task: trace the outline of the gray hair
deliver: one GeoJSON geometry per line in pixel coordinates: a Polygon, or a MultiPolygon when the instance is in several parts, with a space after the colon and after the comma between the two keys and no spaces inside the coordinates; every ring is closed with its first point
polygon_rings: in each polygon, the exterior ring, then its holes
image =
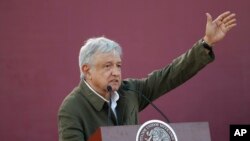
{"type": "Polygon", "coordinates": [[[92,65],[92,60],[95,53],[106,53],[113,52],[118,55],[121,56],[122,54],[122,50],[119,44],[114,41],[111,40],[104,37],[98,37],[96,38],[92,38],[88,39],[82,47],[81,47],[79,55],[79,60],[80,74],[80,78],[83,79],[84,77],[84,75],[81,69],[83,65],[88,64],[92,65]]]}

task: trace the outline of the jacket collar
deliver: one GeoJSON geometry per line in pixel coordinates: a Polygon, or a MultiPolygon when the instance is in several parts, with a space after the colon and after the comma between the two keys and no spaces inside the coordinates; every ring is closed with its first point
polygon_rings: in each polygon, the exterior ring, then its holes
{"type": "Polygon", "coordinates": [[[101,111],[101,110],[103,107],[106,101],[99,96],[87,86],[86,82],[83,80],[81,80],[79,86],[80,84],[80,88],[83,93],[83,96],[86,97],[86,98],[90,103],[96,110],[101,111]]]}

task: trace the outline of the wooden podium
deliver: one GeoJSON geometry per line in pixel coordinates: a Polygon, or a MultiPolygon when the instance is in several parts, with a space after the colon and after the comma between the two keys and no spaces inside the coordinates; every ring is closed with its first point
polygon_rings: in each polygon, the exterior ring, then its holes
{"type": "MultiPolygon", "coordinates": [[[[178,141],[211,141],[209,126],[207,122],[188,122],[186,123],[171,123],[169,124],[173,129],[177,135],[178,141]]],[[[89,139],[88,141],[135,141],[137,132],[140,127],[140,125],[132,125],[126,126],[128,125],[124,126],[117,126],[101,127],[98,129],[96,131],[89,139]]]]}

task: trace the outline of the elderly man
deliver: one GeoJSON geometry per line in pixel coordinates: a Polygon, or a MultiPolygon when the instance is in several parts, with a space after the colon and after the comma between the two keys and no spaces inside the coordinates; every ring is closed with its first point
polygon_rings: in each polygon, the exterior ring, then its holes
{"type": "Polygon", "coordinates": [[[58,115],[59,137],[61,141],[86,141],[97,128],[101,126],[128,125],[138,124],[138,113],[148,105],[148,102],[137,93],[139,92],[143,94],[151,101],[152,101],[178,86],[188,80],[209,63],[214,60],[214,56],[212,48],[217,42],[223,39],[228,31],[236,25],[235,13],[224,12],[213,21],[211,15],[207,13],[207,20],[205,36],[201,40],[197,41],[193,47],[181,56],[175,59],[172,63],[161,69],[152,72],[148,77],[141,79],[128,79],[122,80],[121,71],[122,60],[121,59],[122,51],[120,46],[115,42],[103,37],[89,39],[81,49],[79,57],[79,64],[81,75],[81,79],[80,83],[65,99],[60,107],[58,115]]]}

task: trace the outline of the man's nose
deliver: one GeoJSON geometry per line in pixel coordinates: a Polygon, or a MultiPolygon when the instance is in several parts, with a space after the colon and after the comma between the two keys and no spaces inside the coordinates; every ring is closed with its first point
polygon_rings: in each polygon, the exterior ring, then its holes
{"type": "Polygon", "coordinates": [[[121,69],[118,67],[113,67],[112,71],[112,75],[116,75],[116,76],[121,74],[121,69]]]}

